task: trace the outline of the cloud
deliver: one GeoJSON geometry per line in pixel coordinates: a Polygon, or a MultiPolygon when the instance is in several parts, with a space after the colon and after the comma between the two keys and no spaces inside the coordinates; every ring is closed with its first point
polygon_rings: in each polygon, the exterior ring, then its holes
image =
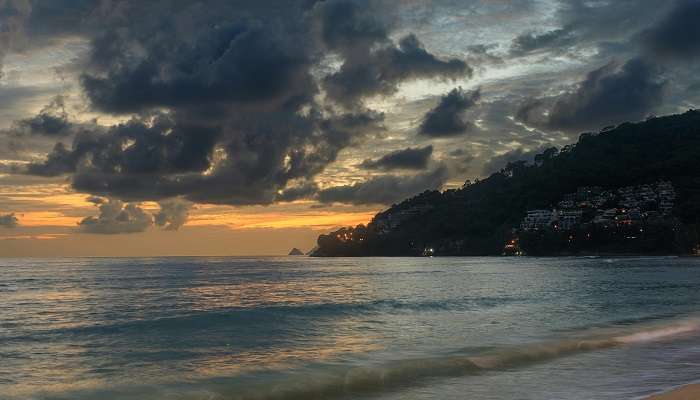
{"type": "Polygon", "coordinates": [[[398,46],[390,45],[372,52],[361,60],[347,59],[339,71],[328,76],[324,80],[324,87],[329,97],[343,104],[353,104],[363,98],[378,95],[389,95],[395,93],[398,89],[398,84],[405,81],[426,78],[455,79],[466,76],[471,76],[471,69],[463,61],[456,59],[442,60],[426,51],[414,35],[407,35],[400,40],[398,46]]]}
{"type": "Polygon", "coordinates": [[[323,80],[323,86],[329,98],[348,107],[356,105],[364,98],[379,95],[389,95],[396,92],[400,83],[406,81],[427,78],[452,79],[471,76],[473,69],[462,60],[454,58],[442,59],[427,51],[414,34],[406,34],[395,44],[389,37],[390,30],[385,21],[379,20],[370,3],[343,1],[329,1],[316,4],[314,10],[321,40],[328,50],[339,53],[342,57],[342,63],[339,70],[328,75],[323,80]]]}
{"type": "Polygon", "coordinates": [[[419,170],[426,169],[430,160],[433,150],[433,145],[413,148],[410,147],[402,150],[398,150],[387,154],[375,160],[367,159],[360,164],[360,167],[365,169],[386,170],[408,169],[419,170]]]}
{"type": "Polygon", "coordinates": [[[191,201],[226,204],[267,204],[275,200],[276,194],[290,182],[299,179],[310,179],[335,160],[339,151],[370,132],[377,132],[384,115],[367,111],[326,117],[315,112],[305,116],[294,113],[267,114],[267,122],[261,116],[238,120],[236,130],[231,132],[204,125],[180,125],[168,115],[159,114],[148,118],[135,118],[128,122],[113,127],[105,134],[82,133],[76,136],[70,149],[60,142],[42,163],[30,164],[26,170],[29,174],[48,176],[71,174],[73,187],[79,191],[134,200],[154,200],[182,196],[191,201]]]}
{"type": "Polygon", "coordinates": [[[529,124],[538,125],[546,125],[544,113],[547,103],[545,100],[538,98],[529,98],[522,102],[518,107],[515,113],[515,119],[529,124]]]}
{"type": "Polygon", "coordinates": [[[159,202],[160,211],[154,215],[154,222],[156,226],[162,227],[166,230],[177,230],[186,223],[189,216],[189,212],[193,205],[191,202],[179,199],[172,199],[159,202]]]}
{"type": "Polygon", "coordinates": [[[44,161],[39,163],[32,163],[26,166],[25,172],[31,175],[34,175],[46,177],[52,177],[76,171],[78,160],[78,155],[74,152],[66,148],[66,147],[62,142],[57,143],[44,161]]]}
{"type": "MultiPolygon", "coordinates": [[[[304,2],[282,2],[275,5],[252,2],[214,2],[205,7],[195,3],[126,2],[124,7],[94,9],[81,32],[92,40],[89,58],[84,61],[80,82],[90,106],[97,112],[132,115],[131,120],[103,129],[83,129],[73,135],[72,142],[59,142],[43,161],[30,164],[25,170],[29,174],[45,176],[68,176],[75,190],[128,201],[159,200],[178,197],[195,202],[222,204],[269,204],[284,198],[280,193],[292,194],[294,185],[301,181],[310,182],[337,158],[339,152],[382,130],[383,114],[362,107],[340,110],[319,102],[321,78],[314,75],[322,45],[312,30],[309,9],[304,2]],[[155,24],[153,15],[163,16],[155,24]],[[94,17],[100,26],[90,24],[94,17]]],[[[414,40],[406,39],[402,48],[384,49],[380,58],[392,64],[392,84],[423,69],[434,70],[442,65],[437,59],[420,59],[427,54],[414,40]],[[409,72],[401,72],[404,62],[413,64],[409,72]]],[[[65,132],[56,121],[41,114],[33,122],[45,132],[65,132]]],[[[343,33],[326,32],[324,40],[338,48],[345,46],[343,33]]]]}
{"type": "Polygon", "coordinates": [[[488,45],[484,44],[480,44],[478,45],[472,45],[468,46],[469,54],[467,59],[469,64],[473,65],[475,64],[481,67],[488,64],[493,65],[498,65],[503,64],[504,61],[503,58],[497,55],[493,54],[494,50],[497,50],[497,45],[493,44],[488,45]]]}
{"type": "Polygon", "coordinates": [[[679,0],[671,11],[654,26],[642,33],[642,40],[647,49],[656,56],[669,59],[692,60],[700,57],[700,23],[700,3],[696,0],[679,0]]]}
{"type": "Polygon", "coordinates": [[[314,182],[303,182],[305,183],[295,186],[289,187],[279,192],[276,197],[276,201],[289,202],[301,199],[313,197],[318,191],[318,185],[314,182]]]}
{"type": "Polygon", "coordinates": [[[509,163],[517,161],[524,161],[531,163],[535,161],[535,156],[543,152],[549,146],[543,146],[538,148],[527,150],[521,147],[502,154],[491,157],[483,166],[483,175],[489,175],[499,171],[508,165],[509,163]]]}
{"type": "Polygon", "coordinates": [[[542,33],[529,32],[519,35],[513,39],[510,50],[511,54],[516,55],[523,55],[542,50],[568,46],[576,42],[576,38],[573,32],[567,29],[557,29],[542,33]]]}
{"type": "Polygon", "coordinates": [[[0,79],[3,75],[3,62],[6,55],[11,51],[16,49],[21,42],[24,25],[24,21],[31,12],[31,6],[28,1],[24,1],[0,0],[0,79]]]}
{"type": "Polygon", "coordinates": [[[673,2],[660,2],[652,0],[581,1],[577,0],[557,0],[556,4],[542,5],[547,11],[556,10],[533,28],[529,28],[518,34],[510,41],[508,54],[510,57],[535,56],[543,56],[541,61],[548,62],[548,58],[564,56],[568,58],[583,59],[598,62],[612,56],[617,57],[632,57],[636,52],[635,38],[640,31],[654,22],[673,2]]]}
{"type": "MultiPolygon", "coordinates": [[[[192,2],[170,1],[147,2],[129,0],[105,3],[69,0],[56,0],[32,3],[31,12],[24,13],[16,34],[30,41],[22,50],[39,51],[37,46],[72,38],[75,47],[90,46],[69,70],[79,76],[71,89],[81,89],[90,112],[100,114],[100,121],[122,121],[108,128],[78,124],[59,107],[47,108],[24,120],[25,144],[32,146],[31,157],[49,152],[45,160],[26,166],[27,173],[68,178],[74,190],[129,201],[163,201],[174,197],[195,202],[238,205],[262,204],[314,197],[319,190],[316,182],[344,149],[361,144],[383,129],[384,116],[368,108],[368,97],[392,95],[405,82],[423,79],[447,81],[471,76],[473,63],[493,65],[503,56],[503,69],[487,74],[488,98],[470,107],[470,92],[461,91],[450,99],[444,99],[425,118],[421,127],[422,138],[464,135],[478,119],[480,130],[469,136],[474,155],[450,156],[438,151],[451,176],[469,165],[471,174],[481,166],[476,165],[496,147],[514,140],[529,148],[567,135],[525,129],[534,126],[570,132],[587,125],[604,126],[615,120],[642,118],[656,109],[653,96],[664,81],[659,71],[615,64],[588,78],[562,95],[535,98],[537,105],[518,114],[530,127],[505,118],[513,112],[514,100],[531,97],[558,80],[566,82],[583,61],[602,65],[603,47],[620,46],[623,58],[636,49],[627,40],[649,24],[667,6],[645,0],[605,2],[561,1],[544,16],[540,13],[548,4],[528,2],[516,5],[497,2],[475,6],[452,1],[429,6],[415,1],[398,11],[393,3],[367,0],[261,2],[252,0],[192,2]],[[511,72],[509,46],[526,55],[542,55],[546,51],[568,51],[561,63],[537,62],[521,76],[500,77],[511,72]],[[512,27],[555,27],[542,30],[521,32],[512,27]],[[447,20],[439,31],[423,22],[447,20]],[[494,21],[501,21],[502,28],[493,30],[494,21]],[[509,102],[499,110],[498,102],[509,102]]],[[[391,170],[390,162],[381,157],[367,162],[380,169],[391,170]]],[[[397,124],[398,137],[406,133],[404,126],[397,124]]],[[[387,124],[400,119],[389,114],[387,124]]],[[[404,122],[416,116],[406,112],[404,122]]],[[[60,48],[71,55],[73,47],[60,48]]]]}
{"type": "Polygon", "coordinates": [[[621,65],[613,61],[587,74],[586,78],[568,92],[551,99],[531,99],[523,103],[516,112],[516,118],[525,123],[547,128],[571,132],[602,128],[608,125],[645,118],[661,104],[666,83],[659,68],[642,59],[635,58],[621,65]],[[552,103],[550,107],[546,109],[548,103],[552,103]]]}
{"type": "Polygon", "coordinates": [[[479,90],[466,92],[460,87],[452,90],[441,98],[437,106],[428,112],[424,117],[419,129],[419,134],[434,137],[446,137],[460,135],[475,129],[475,126],[470,122],[463,119],[463,113],[477,103],[481,95],[479,90]]]}
{"type": "Polygon", "coordinates": [[[57,96],[35,116],[31,118],[20,120],[16,124],[19,131],[34,135],[57,136],[64,136],[71,133],[72,124],[68,120],[68,114],[65,109],[65,104],[64,99],[61,95],[57,96]]]}
{"type": "Polygon", "coordinates": [[[323,203],[347,203],[359,205],[364,204],[381,204],[385,205],[394,203],[426,190],[440,189],[447,179],[447,169],[443,166],[439,166],[434,170],[410,176],[398,175],[385,175],[371,178],[364,182],[330,188],[322,190],[318,193],[318,200],[323,203]]]}
{"type": "Polygon", "coordinates": [[[9,213],[7,214],[0,214],[0,227],[9,228],[15,228],[15,227],[19,226],[19,221],[17,217],[16,217],[14,213],[9,213]]]}
{"type": "Polygon", "coordinates": [[[355,52],[364,52],[376,43],[388,41],[389,29],[386,21],[381,19],[382,13],[377,13],[369,1],[345,1],[330,1],[318,2],[314,7],[313,13],[315,14],[318,33],[322,41],[328,48],[339,51],[348,56],[355,52]]]}
{"type": "Polygon", "coordinates": [[[108,199],[100,197],[101,196],[94,196],[90,195],[92,196],[88,196],[85,200],[96,205],[102,204],[108,201],[108,199]]]}
{"type": "Polygon", "coordinates": [[[118,234],[143,232],[149,228],[153,222],[152,217],[136,204],[132,203],[125,203],[119,200],[113,199],[109,199],[108,201],[97,204],[99,208],[99,215],[87,217],[82,220],[78,223],[80,231],[85,233],[104,234],[118,234]]]}
{"type": "Polygon", "coordinates": [[[51,91],[46,88],[37,86],[25,86],[3,85],[0,88],[0,108],[4,110],[22,108],[23,104],[28,102],[34,98],[46,95],[46,94],[51,91]]]}
{"type": "Polygon", "coordinates": [[[165,200],[158,202],[160,209],[156,214],[151,214],[142,209],[138,203],[126,203],[116,199],[97,196],[90,196],[85,199],[99,207],[99,215],[87,217],[80,221],[78,225],[81,231],[86,233],[109,234],[119,234],[143,232],[154,225],[167,230],[177,230],[187,222],[193,203],[177,198],[165,200]]]}
{"type": "Polygon", "coordinates": [[[470,166],[473,162],[475,160],[475,156],[470,152],[465,149],[456,149],[447,153],[445,157],[441,160],[448,168],[451,177],[457,176],[461,177],[468,172],[470,166]]]}
{"type": "MultiPolygon", "coordinates": [[[[93,65],[106,66],[107,71],[102,73],[85,73],[82,77],[82,84],[92,104],[100,110],[112,112],[131,112],[158,107],[180,107],[188,105],[203,104],[264,102],[289,100],[291,96],[307,95],[309,80],[308,70],[310,61],[302,46],[295,46],[288,42],[283,33],[252,24],[233,23],[200,33],[193,44],[169,39],[153,43],[149,41],[143,44],[150,47],[146,56],[135,63],[128,61],[129,53],[121,51],[107,55],[98,47],[92,53],[93,65]],[[164,52],[156,46],[168,46],[168,51],[164,52]]],[[[98,46],[105,37],[100,37],[92,46],[98,46]]],[[[109,36],[110,41],[121,39],[109,36]]]]}

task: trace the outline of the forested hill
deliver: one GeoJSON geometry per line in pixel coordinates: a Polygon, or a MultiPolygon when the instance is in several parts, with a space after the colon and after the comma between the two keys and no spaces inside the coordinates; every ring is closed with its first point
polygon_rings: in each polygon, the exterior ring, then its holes
{"type": "Polygon", "coordinates": [[[367,226],[359,225],[354,228],[346,228],[318,238],[317,256],[421,255],[428,249],[434,249],[435,255],[493,255],[502,253],[504,245],[512,236],[527,210],[554,207],[564,195],[584,186],[596,186],[611,188],[650,183],[659,180],[671,181],[677,193],[673,214],[687,237],[673,249],[664,251],[683,253],[689,251],[689,246],[697,241],[697,231],[700,215],[700,111],[689,111],[684,114],[655,118],[639,123],[624,123],[616,127],[599,132],[582,134],[577,143],[559,150],[551,148],[536,156],[534,163],[522,161],[514,162],[483,180],[466,184],[462,188],[443,192],[428,191],[406,200],[378,214],[367,226]]]}

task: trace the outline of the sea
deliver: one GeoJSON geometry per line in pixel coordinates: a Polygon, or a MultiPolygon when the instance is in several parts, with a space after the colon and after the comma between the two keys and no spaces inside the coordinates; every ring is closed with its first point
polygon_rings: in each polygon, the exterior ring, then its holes
{"type": "Polygon", "coordinates": [[[230,258],[174,257],[170,258],[114,258],[0,259],[0,399],[175,399],[179,400],[424,399],[636,399],[700,380],[700,258],[646,257],[533,258],[319,258],[297,257],[230,258]]]}

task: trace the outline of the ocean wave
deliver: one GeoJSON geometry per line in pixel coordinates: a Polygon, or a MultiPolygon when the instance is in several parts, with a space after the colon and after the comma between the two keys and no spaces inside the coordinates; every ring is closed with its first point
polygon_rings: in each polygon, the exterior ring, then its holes
{"type": "Polygon", "coordinates": [[[634,330],[584,338],[547,342],[497,350],[474,356],[451,356],[393,361],[379,366],[350,368],[340,373],[317,376],[300,376],[294,381],[281,382],[263,387],[251,388],[226,398],[234,400],[280,400],[327,399],[351,395],[372,394],[418,384],[427,379],[436,378],[468,376],[487,372],[521,367],[581,353],[671,339],[686,334],[695,334],[700,332],[700,320],[690,319],[661,326],[638,328],[634,330]]]}
{"type": "Polygon", "coordinates": [[[425,385],[436,379],[452,377],[466,377],[524,367],[578,354],[646,343],[674,339],[688,335],[697,335],[700,331],[700,319],[694,317],[658,324],[644,324],[633,327],[609,327],[599,333],[587,333],[583,338],[573,334],[566,339],[493,349],[477,354],[464,355],[454,354],[432,357],[395,360],[376,365],[354,366],[320,365],[287,372],[279,376],[258,377],[253,380],[222,377],[212,380],[171,385],[142,387],[115,388],[89,393],[52,393],[40,397],[45,399],[140,398],[160,398],[159,393],[171,393],[176,390],[178,399],[189,400],[302,400],[355,398],[366,395],[375,395],[421,385],[425,385]]]}
{"type": "Polygon", "coordinates": [[[250,308],[245,307],[220,309],[151,319],[134,319],[121,321],[101,322],[88,325],[52,328],[32,326],[31,330],[20,335],[4,336],[0,335],[0,343],[9,340],[39,340],[45,336],[102,335],[108,335],[113,333],[144,332],[159,330],[185,331],[211,329],[229,326],[236,329],[243,329],[247,326],[258,330],[260,324],[278,325],[282,321],[287,321],[291,324],[308,324],[308,321],[320,321],[347,317],[380,315],[384,313],[401,313],[480,310],[496,307],[524,300],[519,297],[481,297],[446,300],[407,301],[387,299],[382,299],[366,302],[295,304],[291,305],[273,305],[250,308]]]}

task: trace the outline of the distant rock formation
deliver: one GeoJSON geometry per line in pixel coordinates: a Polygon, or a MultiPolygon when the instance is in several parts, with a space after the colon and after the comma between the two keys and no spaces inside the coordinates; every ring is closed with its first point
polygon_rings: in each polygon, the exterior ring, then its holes
{"type": "Polygon", "coordinates": [[[296,248],[291,249],[291,251],[287,254],[290,256],[303,256],[304,254],[301,250],[295,247],[296,248]]]}
{"type": "MultiPolygon", "coordinates": [[[[310,256],[314,256],[315,254],[318,250],[318,246],[314,246],[313,248],[308,251],[305,255],[310,256]]],[[[700,245],[699,248],[698,252],[700,253],[700,245]]]]}

